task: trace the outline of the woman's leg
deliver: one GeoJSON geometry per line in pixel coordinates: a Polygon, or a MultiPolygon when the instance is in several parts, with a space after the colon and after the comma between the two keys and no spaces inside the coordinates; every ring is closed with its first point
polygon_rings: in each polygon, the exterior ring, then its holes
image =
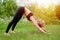
{"type": "Polygon", "coordinates": [[[13,19],[8,25],[6,31],[7,34],[9,30],[12,26],[12,29],[13,31],[16,25],[19,20],[19,18],[20,20],[23,15],[21,15],[21,16],[15,15],[13,19]]]}
{"type": "Polygon", "coordinates": [[[12,31],[14,31],[15,25],[16,27],[17,22],[15,22],[12,26],[12,31]]]}
{"type": "Polygon", "coordinates": [[[19,18],[17,14],[19,13],[16,13],[12,20],[8,25],[6,31],[7,34],[9,30],[17,20],[19,18]]]}
{"type": "Polygon", "coordinates": [[[6,31],[7,34],[9,30],[10,29],[14,22],[15,21],[11,21],[8,25],[6,31]]]}
{"type": "Polygon", "coordinates": [[[6,31],[7,34],[8,32],[11,27],[15,22],[16,21],[16,17],[15,15],[13,19],[8,25],[6,31]]]}
{"type": "Polygon", "coordinates": [[[15,19],[15,15],[13,19],[8,25],[6,31],[4,34],[5,35],[10,35],[8,33],[10,29],[12,26],[12,24],[13,26],[16,21],[15,19]]]}
{"type": "Polygon", "coordinates": [[[17,19],[15,23],[14,23],[12,27],[12,31],[13,31],[16,25],[19,20],[19,18],[20,20],[23,15],[25,11],[25,8],[23,7],[19,7],[16,13],[16,15],[19,17],[16,17],[17,19]]]}
{"type": "Polygon", "coordinates": [[[13,25],[13,29],[12,27],[13,31],[16,25],[19,20],[19,18],[20,20],[23,15],[24,11],[24,7],[20,7],[17,11],[13,19],[8,25],[6,31],[7,34],[8,32],[12,25],[13,25]]]}
{"type": "Polygon", "coordinates": [[[14,31],[16,25],[21,18],[19,18],[15,21],[17,22],[13,22],[15,23],[12,25],[12,31],[14,31]]]}

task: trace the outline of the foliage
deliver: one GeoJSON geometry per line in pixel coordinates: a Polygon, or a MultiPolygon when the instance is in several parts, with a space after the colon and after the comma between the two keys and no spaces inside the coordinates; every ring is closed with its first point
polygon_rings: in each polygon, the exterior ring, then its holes
{"type": "MultiPolygon", "coordinates": [[[[48,5],[47,9],[46,7],[45,9],[45,5],[41,5],[39,8],[37,4],[34,4],[29,7],[29,8],[34,14],[35,18],[39,20],[40,19],[41,19],[45,20],[46,24],[56,24],[60,22],[57,18],[56,15],[56,9],[55,11],[56,5],[52,4],[48,5]]],[[[58,13],[58,15],[59,15],[59,14],[58,13]]]]}
{"type": "MultiPolygon", "coordinates": [[[[37,20],[40,20],[41,19],[45,20],[46,24],[57,24],[57,23],[60,23],[60,20],[58,20],[58,18],[60,19],[60,5],[54,5],[54,4],[50,4],[50,5],[49,4],[47,8],[46,9],[44,4],[41,5],[41,6],[38,7],[37,3],[35,3],[30,5],[26,5],[27,8],[29,8],[33,12],[34,16],[37,20]],[[59,17],[57,18],[57,17],[59,17]]],[[[6,17],[7,16],[7,17],[13,16],[15,13],[17,8],[16,3],[13,0],[4,0],[2,3],[1,0],[0,0],[0,17],[4,18],[3,17],[6,17]]],[[[22,17],[25,18],[25,16],[22,17]]]]}
{"type": "Polygon", "coordinates": [[[3,3],[2,0],[0,0],[1,1],[0,4],[0,17],[4,17],[8,16],[6,17],[13,16],[15,12],[17,7],[15,2],[12,0],[3,0],[3,3]]]}
{"type": "Polygon", "coordinates": [[[60,4],[56,5],[56,15],[59,20],[60,20],[60,4]]]}

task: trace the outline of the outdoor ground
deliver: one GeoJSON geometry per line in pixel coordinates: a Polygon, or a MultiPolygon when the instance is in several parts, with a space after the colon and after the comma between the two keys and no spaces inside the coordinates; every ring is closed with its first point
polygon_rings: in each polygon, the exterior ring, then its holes
{"type": "Polygon", "coordinates": [[[8,36],[4,35],[4,33],[9,22],[9,20],[2,20],[4,19],[0,20],[0,40],[60,40],[60,25],[54,24],[56,25],[46,25],[44,28],[49,31],[50,34],[45,34],[41,32],[38,30],[37,29],[31,22],[24,20],[19,21],[17,25],[16,24],[15,33],[14,35],[11,31],[11,28],[9,32],[10,35],[8,36]],[[24,22],[24,23],[23,24],[23,22],[24,22]]]}

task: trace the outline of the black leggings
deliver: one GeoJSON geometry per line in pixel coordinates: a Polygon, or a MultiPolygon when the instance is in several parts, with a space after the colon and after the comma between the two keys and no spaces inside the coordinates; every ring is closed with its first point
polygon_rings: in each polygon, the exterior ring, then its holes
{"type": "Polygon", "coordinates": [[[24,7],[20,7],[20,9],[19,7],[13,19],[8,25],[6,31],[7,34],[9,30],[12,26],[12,31],[13,31],[16,25],[23,15],[24,11],[24,7]]]}

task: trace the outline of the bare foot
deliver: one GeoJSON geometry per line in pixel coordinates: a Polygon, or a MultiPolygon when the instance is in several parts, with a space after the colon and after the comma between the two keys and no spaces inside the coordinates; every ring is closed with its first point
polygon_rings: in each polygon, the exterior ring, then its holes
{"type": "Polygon", "coordinates": [[[5,33],[3,34],[9,36],[9,33],[5,33]]]}
{"type": "Polygon", "coordinates": [[[11,32],[15,34],[15,32],[13,31],[11,32]]]}

